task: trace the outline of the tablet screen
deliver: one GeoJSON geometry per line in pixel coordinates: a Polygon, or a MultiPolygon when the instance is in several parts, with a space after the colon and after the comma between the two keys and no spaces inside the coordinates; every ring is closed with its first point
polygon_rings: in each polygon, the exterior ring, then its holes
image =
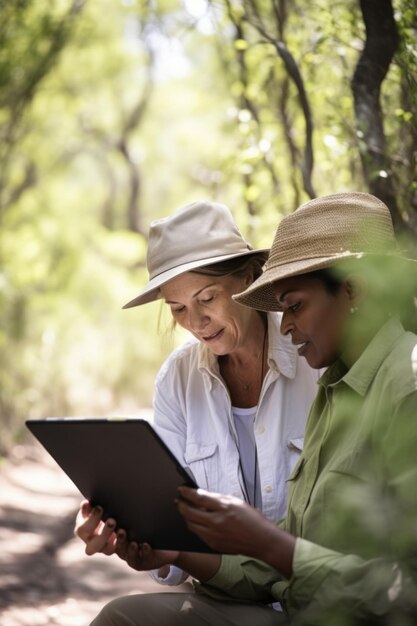
{"type": "Polygon", "coordinates": [[[155,549],[161,549],[200,552],[213,552],[208,546],[187,528],[182,516],[178,513],[174,500],[178,497],[177,488],[182,485],[198,487],[192,479],[146,420],[130,418],[47,418],[42,420],[27,420],[26,425],[77,487],[83,496],[94,505],[100,505],[104,511],[104,518],[113,517],[117,522],[117,527],[127,530],[129,540],[148,543],[155,549]]]}

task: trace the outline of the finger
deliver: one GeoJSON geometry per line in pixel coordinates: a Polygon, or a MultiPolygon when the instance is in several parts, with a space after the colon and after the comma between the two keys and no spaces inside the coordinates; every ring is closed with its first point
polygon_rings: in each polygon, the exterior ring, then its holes
{"type": "Polygon", "coordinates": [[[127,562],[129,566],[135,569],[140,568],[141,559],[140,550],[138,544],[135,542],[130,542],[128,547],[127,556],[127,562]]]}
{"type": "Polygon", "coordinates": [[[93,509],[93,508],[88,501],[84,500],[80,504],[79,510],[78,510],[76,518],[76,527],[81,526],[85,520],[86,519],[88,518],[91,513],[93,509]]]}
{"type": "Polygon", "coordinates": [[[213,510],[211,511],[199,509],[189,505],[186,503],[181,501],[177,501],[177,506],[179,513],[184,517],[186,521],[198,524],[202,526],[209,526],[213,525],[216,521],[216,511],[213,510]]]}
{"type": "Polygon", "coordinates": [[[197,507],[212,510],[218,510],[224,507],[224,498],[221,494],[209,492],[202,489],[194,489],[187,487],[179,487],[178,490],[181,498],[187,502],[192,504],[197,507]]]}
{"type": "Polygon", "coordinates": [[[89,516],[84,520],[82,516],[80,521],[79,517],[76,523],[75,534],[79,537],[86,542],[97,532],[97,528],[100,526],[102,517],[103,511],[101,507],[94,507],[91,512],[89,516]]]}
{"type": "Polygon", "coordinates": [[[139,557],[140,555],[141,560],[145,562],[148,561],[154,557],[155,555],[154,551],[151,546],[147,543],[144,543],[140,545],[139,557]]]}
{"type": "Polygon", "coordinates": [[[116,549],[116,533],[113,532],[106,543],[103,547],[101,551],[101,553],[106,555],[109,556],[115,553],[116,549]]]}
{"type": "Polygon", "coordinates": [[[86,546],[85,551],[87,555],[91,555],[100,552],[105,552],[107,548],[105,547],[114,543],[115,536],[113,536],[116,525],[115,520],[109,518],[102,526],[99,532],[94,535],[86,542],[86,546]]]}
{"type": "Polygon", "coordinates": [[[197,523],[191,522],[186,521],[187,527],[208,545],[212,548],[221,552],[227,552],[228,550],[224,548],[223,544],[224,542],[224,538],[223,533],[219,533],[217,529],[201,525],[197,523]]]}
{"type": "Polygon", "coordinates": [[[83,518],[88,518],[91,513],[92,513],[93,507],[89,501],[85,500],[81,502],[80,509],[81,514],[83,518]]]}
{"type": "Polygon", "coordinates": [[[117,531],[116,548],[116,552],[119,557],[124,560],[127,560],[127,554],[129,542],[128,543],[126,531],[124,529],[120,529],[117,531]]]}

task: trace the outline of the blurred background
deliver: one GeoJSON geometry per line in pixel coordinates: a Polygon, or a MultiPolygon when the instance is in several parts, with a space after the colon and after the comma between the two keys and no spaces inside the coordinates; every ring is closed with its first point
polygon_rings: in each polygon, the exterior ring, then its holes
{"type": "Polygon", "coordinates": [[[120,309],[146,283],[146,241],[150,220],[164,216],[185,203],[206,197],[229,205],[244,235],[256,246],[270,245],[279,219],[313,196],[349,189],[373,192],[389,204],[397,231],[410,253],[415,255],[417,226],[417,14],[415,0],[316,0],[83,0],[9,0],[0,4],[0,456],[5,456],[23,437],[25,419],[50,415],[136,414],[152,404],[153,379],[164,357],[182,337],[169,331],[169,318],[157,303],[126,311],[120,309]]]}

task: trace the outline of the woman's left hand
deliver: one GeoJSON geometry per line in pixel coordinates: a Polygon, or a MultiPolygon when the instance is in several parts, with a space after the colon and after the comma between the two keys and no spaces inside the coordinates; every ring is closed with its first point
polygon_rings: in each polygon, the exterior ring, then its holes
{"type": "Polygon", "coordinates": [[[128,541],[124,530],[120,529],[117,533],[117,537],[115,550],[119,558],[126,561],[129,566],[134,569],[140,571],[158,569],[165,565],[172,564],[176,561],[180,553],[178,551],[158,550],[153,550],[150,545],[146,543],[140,544],[128,541]]]}
{"type": "Polygon", "coordinates": [[[275,532],[276,527],[263,516],[259,511],[237,498],[208,492],[201,489],[197,490],[182,486],[179,490],[181,498],[177,503],[178,509],[185,519],[188,527],[202,539],[212,548],[220,553],[241,554],[261,558],[270,547],[271,533],[275,532]]]}

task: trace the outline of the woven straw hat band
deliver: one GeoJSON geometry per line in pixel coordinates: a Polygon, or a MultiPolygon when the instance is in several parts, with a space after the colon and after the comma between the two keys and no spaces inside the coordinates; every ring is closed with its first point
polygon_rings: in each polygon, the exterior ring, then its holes
{"type": "Polygon", "coordinates": [[[280,310],[274,295],[273,283],[288,277],[307,273],[334,265],[344,259],[372,254],[385,254],[395,252],[396,244],[390,212],[384,203],[370,194],[355,192],[330,195],[307,202],[290,215],[283,218],[278,227],[263,274],[244,292],[234,298],[240,303],[261,310],[280,310]]]}

